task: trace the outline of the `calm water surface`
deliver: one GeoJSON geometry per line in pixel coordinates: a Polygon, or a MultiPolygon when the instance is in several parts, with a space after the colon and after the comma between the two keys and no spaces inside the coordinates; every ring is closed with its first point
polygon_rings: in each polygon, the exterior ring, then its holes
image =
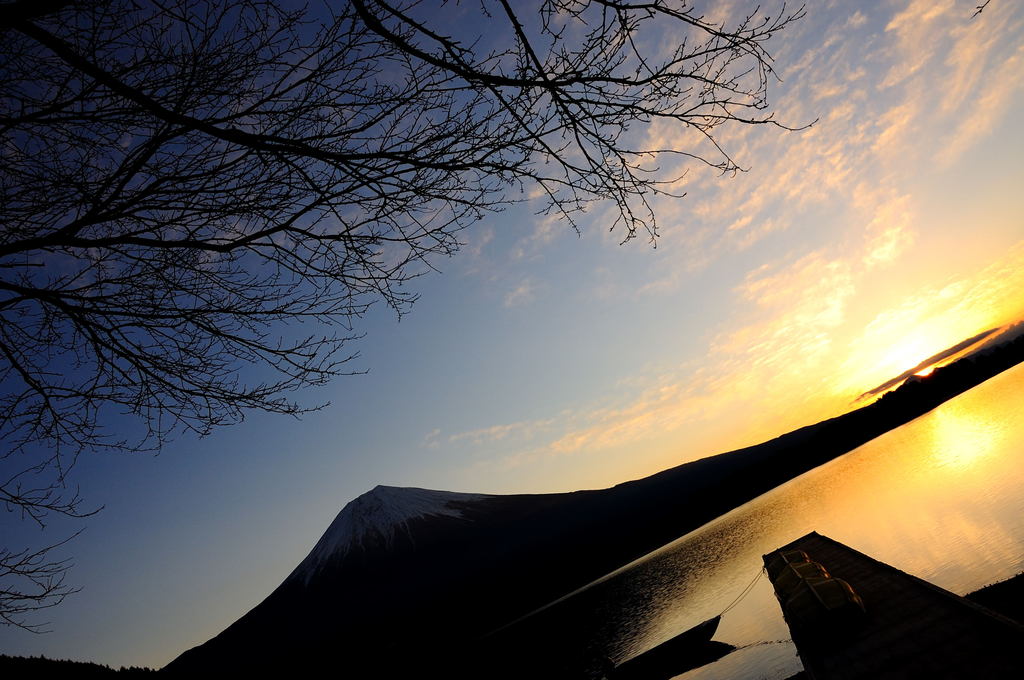
{"type": "MultiPolygon", "coordinates": [[[[1024,365],[1020,365],[940,406],[935,410],[773,490],[602,579],[549,609],[544,615],[589,624],[593,648],[620,662],[722,611],[760,573],[762,555],[814,530],[961,595],[1024,570],[1024,365]]],[[[787,678],[802,668],[767,578],[760,577],[748,595],[726,614],[714,638],[741,648],[717,662],[678,677],[687,680],[718,678],[734,680],[787,678]]]]}

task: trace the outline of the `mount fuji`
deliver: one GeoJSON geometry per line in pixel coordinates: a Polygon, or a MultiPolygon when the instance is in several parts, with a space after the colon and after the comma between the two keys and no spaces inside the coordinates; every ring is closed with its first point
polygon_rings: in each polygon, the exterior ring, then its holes
{"type": "MultiPolygon", "coordinates": [[[[346,504],[310,552],[265,600],[213,639],[180,655],[165,670],[185,673],[264,670],[317,672],[342,670],[353,677],[422,677],[427,668],[451,676],[473,677],[472,660],[481,656],[480,637],[615,569],[771,487],[766,475],[748,474],[785,450],[802,447],[819,426],[813,426],[760,446],[689,463],[646,478],[607,489],[532,495],[492,495],[378,486],[346,504]]],[[[487,676],[496,677],[489,662],[487,676]]]]}

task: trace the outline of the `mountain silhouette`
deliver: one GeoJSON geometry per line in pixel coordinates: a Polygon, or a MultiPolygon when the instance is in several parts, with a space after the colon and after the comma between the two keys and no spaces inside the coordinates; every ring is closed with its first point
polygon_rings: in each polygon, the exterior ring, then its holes
{"type": "MultiPolygon", "coordinates": [[[[1024,336],[1014,335],[1011,340],[969,355],[924,377],[916,377],[867,407],[788,433],[765,443],[687,463],[650,476],[605,489],[548,494],[490,495],[379,486],[346,504],[305,560],[262,602],[210,641],[184,652],[164,670],[183,673],[229,671],[325,672],[355,677],[398,677],[439,673],[453,677],[544,677],[539,661],[545,642],[522,632],[485,635],[602,576],[784,482],[922,414],[946,400],[1024,359],[1024,336]]],[[[572,631],[563,631],[557,644],[569,644],[572,631]]]]}

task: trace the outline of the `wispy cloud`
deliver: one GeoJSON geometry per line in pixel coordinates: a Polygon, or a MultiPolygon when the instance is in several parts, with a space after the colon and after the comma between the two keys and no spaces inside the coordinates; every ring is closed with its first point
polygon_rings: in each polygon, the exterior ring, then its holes
{"type": "Polygon", "coordinates": [[[542,419],[536,420],[494,425],[488,427],[452,434],[447,437],[448,443],[459,443],[464,442],[479,446],[490,444],[514,437],[521,440],[533,438],[550,427],[555,423],[555,419],[542,419]]]}
{"type": "MultiPolygon", "coordinates": [[[[801,50],[788,44],[778,65],[786,81],[778,88],[779,118],[793,124],[819,120],[811,129],[791,134],[767,127],[722,129],[721,141],[750,172],[724,177],[695,164],[680,186],[689,195],[685,200],[655,200],[662,237],[635,287],[627,292],[611,267],[597,267],[587,293],[595,298],[620,300],[631,295],[660,296],[670,304],[674,296],[702,294],[691,288],[696,278],[732,292],[724,320],[701,330],[707,339],[700,360],[674,366],[670,360],[638,376],[628,389],[615,387],[612,401],[579,399],[554,420],[497,425],[450,437],[450,444],[501,447],[496,456],[507,465],[575,455],[608,456],[661,441],[683,446],[688,434],[726,422],[739,403],[743,405],[743,436],[757,437],[837,412],[868,387],[900,373],[970,335],[1012,320],[1024,281],[1024,242],[981,271],[947,269],[920,260],[934,240],[935,225],[925,222],[931,196],[922,189],[1004,122],[1024,83],[1024,48],[1019,43],[1020,21],[1011,18],[997,26],[968,21],[963,7],[950,0],[915,0],[901,6],[832,4],[839,16],[802,34],[801,50]]],[[[666,149],[695,149],[695,132],[661,121],[650,128],[647,144],[666,149]]],[[[529,260],[535,243],[550,243],[559,226],[543,220],[514,252],[520,259],[529,260]]],[[[536,275],[525,275],[504,296],[506,307],[527,304],[537,296],[536,275]]],[[[687,166],[665,163],[665,176],[674,176],[687,166]]],[[[722,426],[718,442],[741,437],[722,426]]],[[[614,246],[620,235],[603,236],[614,246]]]]}
{"type": "Polygon", "coordinates": [[[970,101],[969,108],[956,125],[952,134],[948,135],[936,156],[938,163],[946,167],[950,166],[964,153],[976,143],[989,134],[998,120],[1004,117],[1014,94],[1024,88],[1024,46],[1021,47],[986,79],[987,84],[979,94],[970,101]]]}
{"type": "Polygon", "coordinates": [[[750,274],[737,291],[745,299],[754,303],[762,318],[722,333],[712,342],[711,352],[743,360],[752,369],[771,370],[798,357],[803,366],[813,368],[819,364],[833,342],[830,331],[844,322],[846,306],[856,291],[853,273],[848,263],[839,259],[833,259],[820,252],[814,252],[794,262],[786,261],[765,265],[750,274]]]}
{"type": "Polygon", "coordinates": [[[522,281],[514,288],[505,295],[504,302],[505,307],[516,307],[526,305],[534,300],[536,291],[536,286],[532,279],[527,278],[522,281]]]}
{"type": "Polygon", "coordinates": [[[892,262],[898,258],[912,243],[914,239],[912,229],[913,217],[910,205],[911,195],[905,194],[879,202],[872,219],[865,228],[866,245],[863,260],[864,265],[869,269],[892,262]]]}
{"type": "Polygon", "coordinates": [[[985,329],[1004,325],[1024,317],[1024,302],[1018,293],[1024,286],[1024,240],[1004,252],[1002,257],[979,271],[957,276],[948,276],[889,298],[848,341],[849,349],[837,367],[834,389],[837,393],[848,395],[863,392],[865,381],[880,382],[900,373],[964,338],[985,329]]]}
{"type": "MultiPolygon", "coordinates": [[[[547,458],[584,455],[598,459],[612,452],[636,450],[666,439],[676,441],[676,461],[757,441],[843,410],[865,389],[865,381],[890,369],[883,350],[890,348],[901,373],[912,367],[919,369],[945,356],[940,350],[964,339],[956,334],[1003,325],[1024,316],[1024,305],[1017,294],[1024,284],[1024,240],[997,262],[977,273],[947,281],[941,288],[922,287],[892,301],[862,329],[847,314],[855,298],[854,273],[843,263],[816,252],[791,263],[780,261],[757,270],[735,291],[739,297],[763,312],[763,318],[718,334],[705,361],[672,367],[655,367],[615,390],[615,403],[580,403],[555,418],[495,425],[447,437],[451,444],[471,444],[489,450],[501,442],[501,454],[488,458],[486,465],[504,467],[535,464],[547,458]],[[690,433],[713,430],[717,423],[719,434],[711,451],[690,438],[690,433]]],[[[984,332],[969,341],[983,340],[984,332]]]]}
{"type": "Polygon", "coordinates": [[[879,88],[886,89],[902,83],[922,69],[935,54],[940,46],[940,41],[936,39],[941,33],[941,28],[936,25],[937,20],[954,10],[956,6],[952,0],[913,0],[906,8],[895,15],[885,28],[886,32],[896,35],[895,47],[899,52],[892,60],[892,65],[881,81],[879,88]]]}
{"type": "Polygon", "coordinates": [[[440,439],[441,431],[439,428],[435,428],[426,434],[421,441],[421,446],[430,449],[438,449],[440,445],[440,439]]]}
{"type": "Polygon", "coordinates": [[[529,235],[519,240],[511,250],[511,256],[514,260],[535,256],[540,253],[552,243],[557,237],[575,233],[570,225],[561,214],[551,214],[537,218],[529,235]]]}

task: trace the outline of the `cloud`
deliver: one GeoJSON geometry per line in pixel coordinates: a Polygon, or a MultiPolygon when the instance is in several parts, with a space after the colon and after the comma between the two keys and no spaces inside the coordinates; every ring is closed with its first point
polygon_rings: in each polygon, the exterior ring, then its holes
{"type": "Polygon", "coordinates": [[[840,360],[832,390],[837,394],[854,395],[863,392],[865,382],[882,382],[963,339],[965,335],[977,333],[984,329],[1003,326],[1024,317],[1024,305],[1018,292],[1024,287],[1024,240],[1006,250],[1002,257],[980,270],[941,278],[937,281],[911,289],[900,295],[887,297],[885,307],[877,308],[860,329],[849,337],[847,353],[840,360]]]}
{"type": "Polygon", "coordinates": [[[877,208],[874,217],[864,230],[867,240],[863,262],[868,269],[892,262],[910,246],[914,239],[912,229],[913,215],[910,207],[911,199],[909,193],[883,201],[877,208]]]}
{"type": "Polygon", "coordinates": [[[463,241],[460,251],[458,261],[463,275],[470,276],[477,276],[489,280],[494,280],[496,268],[488,255],[488,251],[495,239],[496,233],[493,227],[481,224],[478,228],[464,230],[462,234],[463,241]]]}
{"type": "Polygon", "coordinates": [[[945,60],[947,74],[942,96],[941,106],[944,113],[953,112],[963,104],[984,72],[991,52],[998,42],[998,31],[980,30],[976,24],[966,24],[953,30],[954,43],[945,60]]]}
{"type": "Polygon", "coordinates": [[[870,271],[856,268],[864,253],[859,250],[839,259],[819,250],[795,259],[781,258],[753,270],[735,290],[738,300],[748,306],[744,317],[721,326],[702,360],[676,365],[654,365],[607,390],[601,400],[578,403],[553,418],[500,424],[450,436],[448,442],[487,447],[489,455],[478,460],[476,469],[550,468],[554,461],[583,455],[596,469],[618,460],[619,473],[587,478],[597,484],[659,470],[658,460],[674,463],[762,441],[792,429],[843,412],[870,381],[915,366],[917,370],[950,354],[965,334],[1004,325],[1024,315],[1018,292],[1024,285],[1024,244],[1021,240],[1000,259],[980,271],[945,280],[939,285],[918,287],[898,297],[862,301],[857,290],[870,271]],[[855,302],[865,302],[873,312],[863,327],[853,316],[855,302]],[[624,463],[641,450],[634,468],[624,463]],[[660,460],[651,452],[662,451],[660,460]]]}
{"type": "Polygon", "coordinates": [[[855,29],[864,26],[867,22],[867,17],[862,12],[858,10],[848,19],[846,26],[847,29],[855,29]]]}
{"type": "MultiPolygon", "coordinates": [[[[780,118],[792,123],[820,119],[810,130],[791,134],[764,126],[719,127],[718,139],[749,172],[723,177],[695,163],[680,187],[689,195],[684,201],[657,198],[654,203],[663,235],[645,273],[629,291],[614,267],[598,267],[591,296],[690,295],[695,281],[732,290],[727,313],[705,315],[717,324],[700,330],[707,341],[697,363],[648,369],[608,401],[580,399],[563,415],[537,428],[518,423],[483,428],[458,442],[502,443],[495,456],[516,465],[583,454],[597,458],[635,451],[661,440],[694,452],[687,437],[716,423],[736,422],[732,411],[743,409],[743,428],[721,425],[718,442],[766,436],[845,410],[856,395],[942,351],[968,335],[1012,321],[1014,312],[1024,313],[1018,290],[1024,287],[1024,241],[981,272],[966,271],[982,258],[963,259],[963,271],[951,271],[959,260],[929,263],[941,225],[921,223],[929,213],[927,185],[998,125],[1024,82],[1024,49],[1017,38],[1021,21],[1011,20],[990,31],[963,18],[954,2],[910,1],[893,12],[890,5],[834,5],[826,27],[806,27],[826,34],[824,39],[808,38],[777,62],[786,81],[775,91],[780,118]],[[881,23],[885,33],[868,33],[881,23]]],[[[666,149],[700,149],[693,132],[659,121],[648,130],[647,144],[666,149]]],[[[505,296],[508,306],[529,302],[537,293],[529,276],[505,296]]],[[[539,224],[521,250],[549,238],[551,224],[539,224]]],[[[667,176],[685,166],[666,163],[667,176]]]]}
{"type": "Polygon", "coordinates": [[[439,438],[441,434],[441,430],[439,428],[435,428],[424,436],[421,442],[421,446],[431,449],[435,449],[439,448],[439,438]]]}
{"type": "Polygon", "coordinates": [[[511,257],[516,260],[536,255],[551,244],[557,237],[567,233],[575,233],[570,225],[561,214],[552,214],[539,217],[534,221],[533,228],[529,236],[522,238],[512,249],[511,257]]]}
{"type": "Polygon", "coordinates": [[[914,129],[921,119],[921,101],[917,97],[913,97],[889,109],[878,117],[878,127],[880,128],[872,148],[876,154],[884,156],[897,156],[908,144],[908,136],[914,129]]]}
{"type": "Polygon", "coordinates": [[[531,279],[527,278],[522,281],[512,290],[507,293],[504,299],[504,306],[511,308],[525,305],[531,302],[535,299],[535,293],[536,289],[535,285],[531,279]]]}
{"type": "Polygon", "coordinates": [[[941,42],[935,38],[942,33],[935,24],[942,16],[949,14],[956,6],[951,0],[912,0],[904,10],[896,14],[886,27],[886,32],[895,34],[897,54],[891,56],[892,65],[878,86],[882,89],[890,88],[903,82],[922,69],[936,53],[941,42]]]}
{"type": "Polygon", "coordinates": [[[762,219],[750,228],[746,230],[742,236],[735,241],[736,249],[743,250],[751,247],[761,240],[774,232],[785,229],[787,224],[786,221],[769,217],[762,219]]]}
{"type": "Polygon", "coordinates": [[[528,439],[534,437],[555,423],[555,419],[540,419],[542,420],[523,421],[505,424],[500,424],[450,435],[447,440],[451,443],[467,442],[478,446],[490,444],[510,438],[528,439]]]}
{"type": "Polygon", "coordinates": [[[990,133],[997,123],[1005,114],[1013,97],[1024,85],[1024,46],[1022,46],[989,77],[985,80],[986,85],[976,97],[971,98],[968,111],[964,112],[952,134],[945,137],[935,157],[936,161],[942,166],[947,167],[951,165],[972,146],[990,133]]]}
{"type": "Polygon", "coordinates": [[[651,387],[636,400],[619,408],[597,409],[586,416],[588,423],[584,426],[571,429],[548,445],[549,450],[556,454],[576,453],[583,450],[598,451],[638,439],[656,430],[664,432],[673,430],[681,424],[683,387],[677,383],[651,387]]]}
{"type": "Polygon", "coordinates": [[[827,360],[833,343],[832,331],[844,322],[848,303],[857,291],[851,266],[845,260],[828,258],[823,252],[813,252],[794,262],[784,261],[766,265],[751,273],[737,289],[739,296],[755,305],[751,322],[720,333],[712,342],[710,354],[720,361],[731,360],[746,366],[749,372],[764,374],[773,381],[788,375],[794,365],[799,365],[802,371],[815,370],[827,360]]]}

